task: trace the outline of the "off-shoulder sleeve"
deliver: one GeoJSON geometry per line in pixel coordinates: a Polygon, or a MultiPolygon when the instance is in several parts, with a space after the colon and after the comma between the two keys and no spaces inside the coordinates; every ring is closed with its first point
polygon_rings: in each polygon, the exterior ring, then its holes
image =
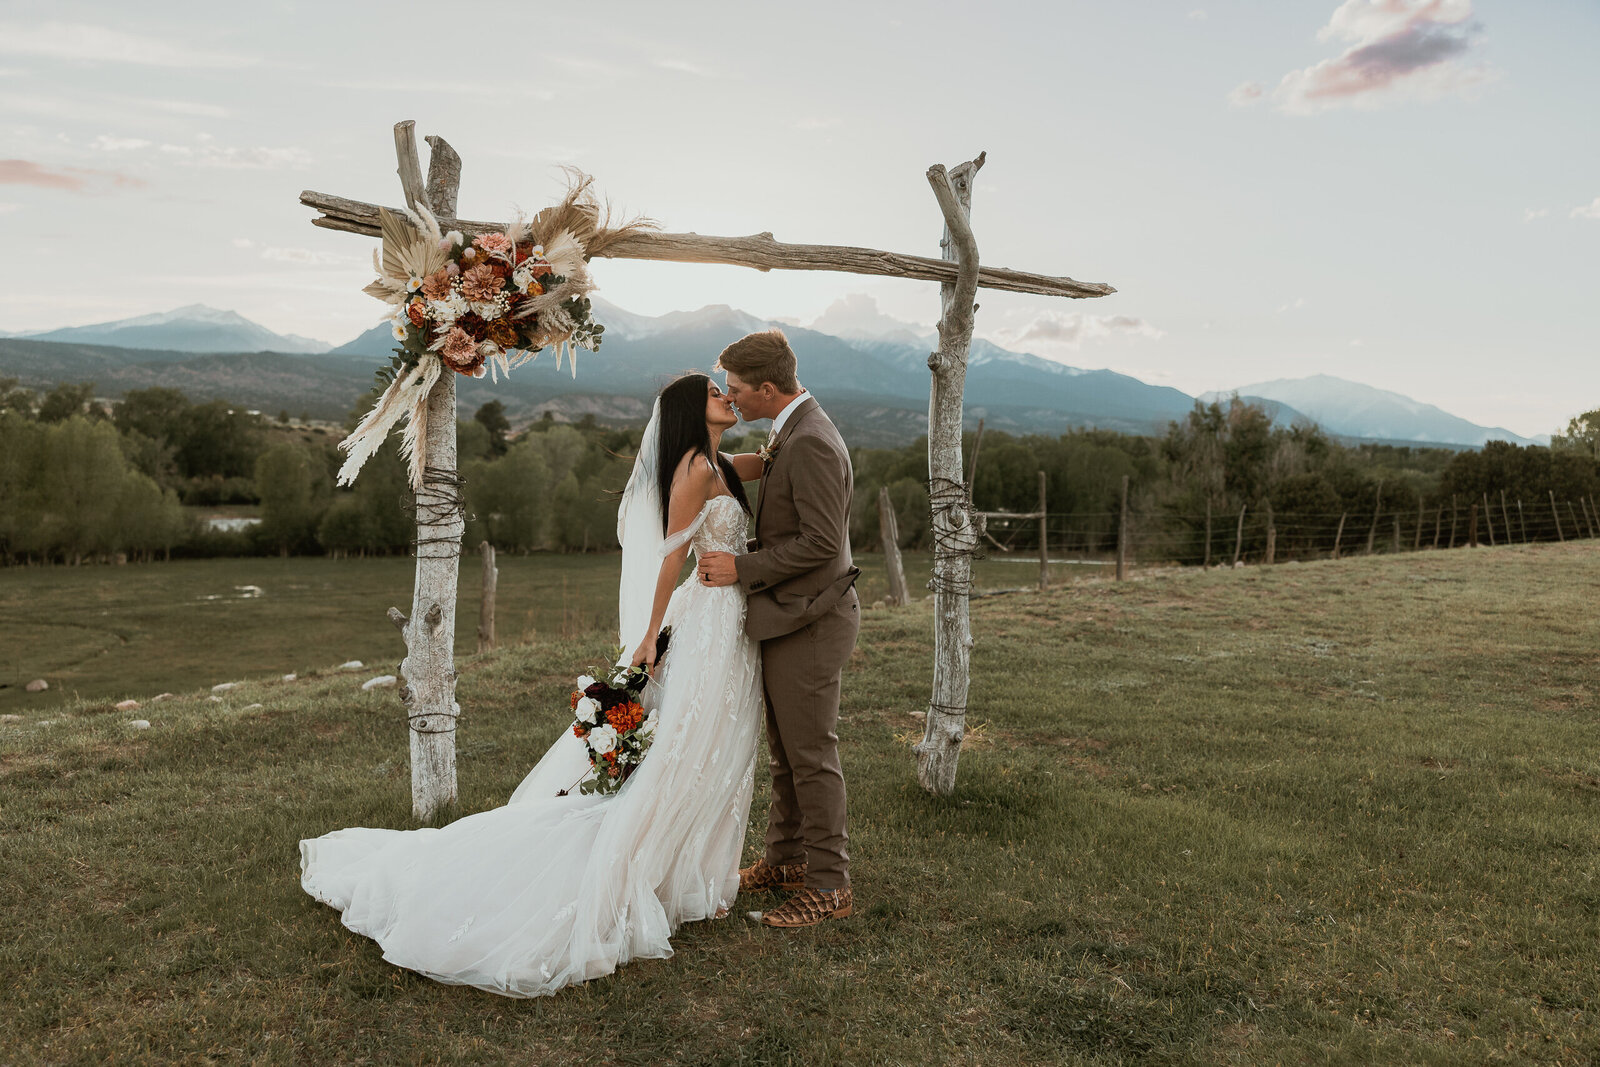
{"type": "Polygon", "coordinates": [[[663,559],[690,541],[705,522],[709,509],[703,508],[693,521],[684,529],[667,535],[661,547],[660,555],[663,559]]]}

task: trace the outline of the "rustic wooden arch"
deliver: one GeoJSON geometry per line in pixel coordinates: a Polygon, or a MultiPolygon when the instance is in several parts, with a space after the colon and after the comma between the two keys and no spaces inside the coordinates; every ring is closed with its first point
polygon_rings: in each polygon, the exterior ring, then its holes
{"type": "MultiPolygon", "coordinates": [[[[945,222],[939,259],[847,246],[791,244],[777,241],[769,231],[740,238],[642,231],[607,246],[604,257],[739,265],[761,270],[820,270],[936,281],[942,286],[938,349],[930,354],[929,478],[935,548],[934,576],[928,585],[934,594],[935,672],[923,739],[917,746],[919,781],[939,795],[953,792],[966,713],[972,640],[969,611],[972,554],[982,530],[982,518],[973,512],[962,462],[962,397],[979,287],[1070,298],[1102,297],[1117,291],[1109,285],[981,265],[969,220],[973,179],[987,157],[983,154],[950,168],[934,164],[926,173],[945,222]]],[[[453,652],[456,594],[464,516],[457,467],[455,374],[444,374],[429,395],[424,482],[416,492],[417,560],[411,616],[388,609],[407,646],[400,695],[408,710],[414,817],[427,820],[457,797],[454,732],[459,718],[453,652]]],[[[462,159],[443,138],[429,135],[430,166],[424,183],[411,119],[393,127],[399,178],[408,208],[427,207],[444,227],[470,235],[503,229],[505,224],[456,218],[462,159]]],[[[319,212],[314,226],[380,237],[379,206],[308,190],[299,199],[319,212]]]]}

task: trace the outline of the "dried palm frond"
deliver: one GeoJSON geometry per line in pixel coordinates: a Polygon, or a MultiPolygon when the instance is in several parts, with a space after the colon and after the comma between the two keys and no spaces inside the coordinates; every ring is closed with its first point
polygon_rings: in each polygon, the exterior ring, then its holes
{"type": "Polygon", "coordinates": [[[654,220],[642,216],[616,222],[609,201],[601,202],[592,189],[594,178],[575,168],[567,167],[568,190],[560,202],[544,209],[519,226],[527,238],[546,247],[547,256],[551,241],[565,230],[582,243],[585,259],[599,254],[620,239],[642,232],[660,228],[654,220]]]}

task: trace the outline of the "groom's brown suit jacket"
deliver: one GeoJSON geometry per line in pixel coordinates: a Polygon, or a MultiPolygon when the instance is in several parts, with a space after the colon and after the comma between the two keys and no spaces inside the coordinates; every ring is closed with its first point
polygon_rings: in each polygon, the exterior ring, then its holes
{"type": "Polygon", "coordinates": [[[852,562],[848,532],[853,473],[848,452],[840,434],[814,398],[807,397],[794,409],[772,447],[758,496],[752,551],[736,557],[737,580],[747,596],[746,632],[754,639],[767,640],[791,633],[840,606],[847,596],[854,603],[852,586],[859,572],[852,562]]]}

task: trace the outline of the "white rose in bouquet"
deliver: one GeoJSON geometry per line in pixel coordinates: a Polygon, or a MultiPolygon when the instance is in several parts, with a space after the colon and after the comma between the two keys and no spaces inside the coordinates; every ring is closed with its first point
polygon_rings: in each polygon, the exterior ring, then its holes
{"type": "Polygon", "coordinates": [[[607,724],[596,728],[589,733],[587,740],[589,745],[594,752],[602,756],[616,748],[619,738],[616,730],[611,725],[607,724]]]}
{"type": "Polygon", "coordinates": [[[575,708],[576,717],[584,723],[592,725],[598,721],[600,706],[597,701],[589,697],[583,697],[578,702],[575,708]]]}
{"type": "Polygon", "coordinates": [[[585,674],[579,676],[576,680],[576,688],[581,691],[585,690],[595,682],[594,678],[585,674]]]}
{"type": "Polygon", "coordinates": [[[610,684],[615,688],[625,688],[629,679],[629,669],[623,668],[614,672],[610,679],[610,684]]]}

